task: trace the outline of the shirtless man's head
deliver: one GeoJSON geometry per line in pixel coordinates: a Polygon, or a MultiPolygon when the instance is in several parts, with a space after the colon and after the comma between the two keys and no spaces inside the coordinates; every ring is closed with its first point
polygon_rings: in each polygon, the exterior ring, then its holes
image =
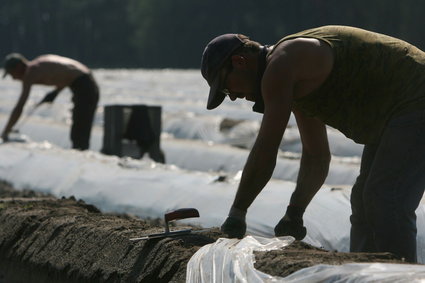
{"type": "Polygon", "coordinates": [[[18,53],[10,53],[12,54],[7,55],[5,59],[4,66],[5,71],[3,77],[3,78],[7,76],[7,74],[10,74],[13,78],[14,79],[22,79],[23,75],[24,75],[25,71],[28,61],[24,56],[18,53]]]}
{"type": "Polygon", "coordinates": [[[224,34],[211,41],[205,49],[202,58],[202,74],[207,81],[211,88],[208,100],[207,109],[213,109],[220,105],[227,95],[232,100],[245,98],[246,100],[255,101],[254,94],[258,90],[257,69],[257,57],[261,47],[259,43],[250,40],[247,36],[240,34],[224,34]]]}

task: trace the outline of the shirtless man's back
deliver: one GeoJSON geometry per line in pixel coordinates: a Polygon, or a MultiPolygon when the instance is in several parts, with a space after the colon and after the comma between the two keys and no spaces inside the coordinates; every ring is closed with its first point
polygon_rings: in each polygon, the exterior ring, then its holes
{"type": "Polygon", "coordinates": [[[56,55],[49,54],[47,55],[42,55],[36,58],[28,63],[27,74],[27,79],[31,81],[35,84],[51,85],[59,87],[65,87],[69,85],[78,77],[84,74],[89,74],[90,72],[89,68],[77,61],[72,59],[56,55]]]}

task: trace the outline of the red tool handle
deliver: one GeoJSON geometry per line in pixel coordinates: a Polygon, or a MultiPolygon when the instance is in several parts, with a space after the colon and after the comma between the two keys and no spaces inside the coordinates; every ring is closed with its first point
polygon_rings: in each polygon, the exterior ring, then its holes
{"type": "Polygon", "coordinates": [[[182,208],[166,213],[164,216],[166,222],[182,219],[195,217],[199,217],[200,216],[198,210],[194,208],[182,208]]]}

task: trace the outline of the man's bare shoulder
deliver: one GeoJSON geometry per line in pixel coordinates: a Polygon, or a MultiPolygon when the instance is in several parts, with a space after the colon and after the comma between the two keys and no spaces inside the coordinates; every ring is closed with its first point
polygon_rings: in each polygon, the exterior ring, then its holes
{"type": "Polygon", "coordinates": [[[72,65],[79,65],[83,66],[85,65],[76,60],[66,57],[58,55],[52,54],[47,54],[43,55],[40,55],[30,62],[31,65],[49,64],[53,64],[72,65]]]}
{"type": "Polygon", "coordinates": [[[332,48],[328,43],[314,38],[296,38],[281,42],[281,43],[275,46],[272,54],[269,59],[269,63],[278,66],[282,72],[286,72],[290,71],[296,77],[301,80],[311,79],[326,76],[329,74],[333,67],[334,55],[332,48]]]}
{"type": "Polygon", "coordinates": [[[65,57],[53,54],[42,54],[44,55],[40,55],[36,57],[33,61],[54,61],[60,58],[65,58],[65,57]]]}
{"type": "Polygon", "coordinates": [[[27,84],[35,84],[54,85],[58,87],[62,87],[67,86],[72,83],[75,79],[83,74],[89,74],[90,72],[89,68],[74,59],[52,54],[47,54],[45,55],[41,55],[28,62],[27,69],[23,81],[27,84]]]}
{"type": "Polygon", "coordinates": [[[304,96],[316,89],[323,83],[332,71],[334,58],[332,48],[326,43],[316,39],[310,38],[297,38],[281,42],[276,46],[274,46],[271,54],[268,58],[267,68],[263,80],[263,87],[271,93],[288,93],[288,90],[284,91],[285,85],[293,91],[292,95],[296,98],[304,96]]]}
{"type": "Polygon", "coordinates": [[[270,59],[278,60],[282,57],[286,57],[289,56],[295,60],[298,61],[303,58],[308,59],[318,58],[331,59],[333,58],[333,52],[331,46],[327,43],[323,41],[313,38],[301,38],[297,38],[284,41],[275,46],[274,45],[272,56],[271,54],[270,59]]]}

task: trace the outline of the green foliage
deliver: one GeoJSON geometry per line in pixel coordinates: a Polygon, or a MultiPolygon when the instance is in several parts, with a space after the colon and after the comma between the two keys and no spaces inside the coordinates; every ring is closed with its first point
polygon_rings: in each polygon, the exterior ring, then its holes
{"type": "Polygon", "coordinates": [[[94,67],[181,68],[198,68],[203,48],[214,37],[223,33],[243,33],[264,44],[272,44],[285,35],[316,26],[331,24],[351,25],[399,37],[425,49],[425,40],[422,29],[424,18],[421,14],[425,7],[425,0],[377,0],[373,1],[359,0],[302,0],[296,1],[278,0],[115,0],[3,0],[0,3],[0,33],[2,40],[0,44],[1,56],[11,52],[20,52],[29,58],[46,53],[54,53],[74,58],[94,67]]]}

